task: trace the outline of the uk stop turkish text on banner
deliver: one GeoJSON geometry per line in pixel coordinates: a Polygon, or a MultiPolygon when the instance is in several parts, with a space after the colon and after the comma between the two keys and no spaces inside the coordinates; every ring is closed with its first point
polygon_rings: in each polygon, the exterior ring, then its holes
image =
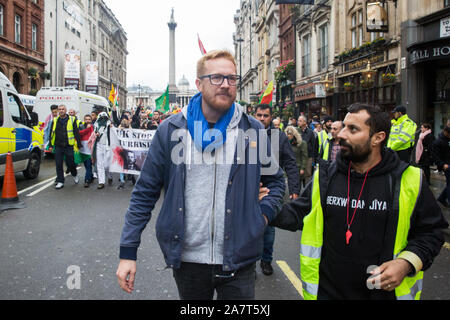
{"type": "Polygon", "coordinates": [[[111,128],[110,140],[111,152],[111,161],[109,171],[112,172],[122,173],[139,175],[145,160],[152,140],[156,130],[121,129],[115,128],[111,128]]]}

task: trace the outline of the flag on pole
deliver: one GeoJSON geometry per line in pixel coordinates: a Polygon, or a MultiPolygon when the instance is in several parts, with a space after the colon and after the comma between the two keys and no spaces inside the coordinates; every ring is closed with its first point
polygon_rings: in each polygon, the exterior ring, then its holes
{"type": "Polygon", "coordinates": [[[169,86],[167,86],[165,93],[155,100],[156,107],[155,111],[160,111],[164,113],[168,112],[169,110],[169,86]]]}
{"type": "Polygon", "coordinates": [[[111,87],[112,85],[109,97],[109,100],[114,106],[115,102],[116,97],[115,99],[116,92],[112,83],[111,87]]]}
{"type": "Polygon", "coordinates": [[[117,89],[117,86],[115,89],[114,102],[114,104],[117,108],[119,105],[118,103],[119,99],[119,93],[117,89]]]}
{"type": "Polygon", "coordinates": [[[200,39],[198,34],[197,33],[198,39],[198,43],[200,50],[203,56],[204,55],[207,53],[205,49],[201,40],[200,39]]]}
{"type": "Polygon", "coordinates": [[[267,88],[261,97],[259,104],[268,104],[271,106],[272,106],[273,94],[273,81],[271,81],[268,86],[267,88]]]}

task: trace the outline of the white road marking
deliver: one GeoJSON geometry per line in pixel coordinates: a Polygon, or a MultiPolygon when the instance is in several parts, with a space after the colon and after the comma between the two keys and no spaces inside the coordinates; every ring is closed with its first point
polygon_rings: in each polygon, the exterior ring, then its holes
{"type": "MultiPolygon", "coordinates": [[[[53,185],[56,178],[56,176],[53,177],[48,179],[32,186],[18,192],[18,195],[24,193],[33,189],[43,184],[45,184],[44,186],[27,195],[27,197],[31,197],[35,195],[49,187],[53,185]]],[[[63,176],[66,177],[71,173],[68,173],[63,176]]],[[[77,171],[78,170],[82,167],[77,167],[77,171]]]]}
{"type": "Polygon", "coordinates": [[[42,187],[27,195],[27,197],[31,197],[42,191],[51,186],[54,185],[54,181],[52,181],[42,187]]]}
{"type": "Polygon", "coordinates": [[[25,193],[43,184],[47,183],[51,181],[54,181],[56,178],[56,176],[55,176],[51,178],[36,184],[29,187],[18,192],[18,196],[19,195],[23,193],[25,193]]]}

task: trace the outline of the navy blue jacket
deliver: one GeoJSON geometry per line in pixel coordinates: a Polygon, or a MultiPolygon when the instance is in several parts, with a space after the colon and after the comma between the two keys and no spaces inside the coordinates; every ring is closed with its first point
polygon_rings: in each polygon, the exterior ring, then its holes
{"type": "MultiPolygon", "coordinates": [[[[156,235],[168,267],[173,268],[180,268],[183,245],[184,233],[184,214],[185,210],[184,195],[186,164],[176,164],[171,161],[172,150],[187,136],[171,139],[173,132],[178,129],[187,129],[187,122],[181,112],[165,120],[159,127],[152,141],[149,151],[139,178],[136,183],[125,218],[125,222],[120,243],[120,258],[136,260],[137,250],[142,232],[151,217],[151,213],[160,196],[161,189],[165,189],[165,198],[156,222],[156,235]]],[[[262,212],[271,222],[280,210],[285,190],[285,184],[282,170],[277,166],[277,173],[273,175],[261,175],[261,170],[263,166],[258,159],[257,164],[248,164],[249,148],[259,148],[260,144],[258,140],[254,141],[254,136],[245,140],[245,164],[242,159],[237,161],[237,151],[231,169],[228,187],[226,194],[226,208],[224,234],[223,271],[230,271],[237,270],[260,259],[263,247],[263,236],[266,226],[262,212]],[[258,199],[260,182],[270,190],[269,194],[260,201],[258,199]]],[[[243,113],[237,128],[246,131],[251,128],[256,129],[258,139],[261,132],[265,135],[265,130],[259,121],[243,113]]]]}

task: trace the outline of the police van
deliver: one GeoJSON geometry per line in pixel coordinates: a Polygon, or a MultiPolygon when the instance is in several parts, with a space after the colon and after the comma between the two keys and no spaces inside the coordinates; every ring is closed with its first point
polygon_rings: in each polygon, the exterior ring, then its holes
{"type": "Polygon", "coordinates": [[[12,155],[14,172],[22,172],[27,179],[33,179],[38,176],[43,152],[43,133],[39,126],[38,120],[32,120],[32,118],[22,102],[18,93],[10,81],[4,74],[0,72],[0,176],[3,176],[5,172],[6,156],[9,151],[12,155]]]}
{"type": "Polygon", "coordinates": [[[30,109],[33,110],[35,104],[36,98],[35,96],[26,95],[22,94],[17,95],[19,96],[20,100],[21,100],[23,105],[28,109],[26,110],[30,109]]]}
{"type": "Polygon", "coordinates": [[[39,121],[43,122],[51,112],[49,108],[53,105],[65,105],[68,112],[71,108],[75,110],[79,120],[83,120],[84,116],[95,110],[109,109],[109,104],[106,98],[90,93],[77,90],[72,87],[43,87],[37,92],[34,110],[39,116],[39,121]]]}

